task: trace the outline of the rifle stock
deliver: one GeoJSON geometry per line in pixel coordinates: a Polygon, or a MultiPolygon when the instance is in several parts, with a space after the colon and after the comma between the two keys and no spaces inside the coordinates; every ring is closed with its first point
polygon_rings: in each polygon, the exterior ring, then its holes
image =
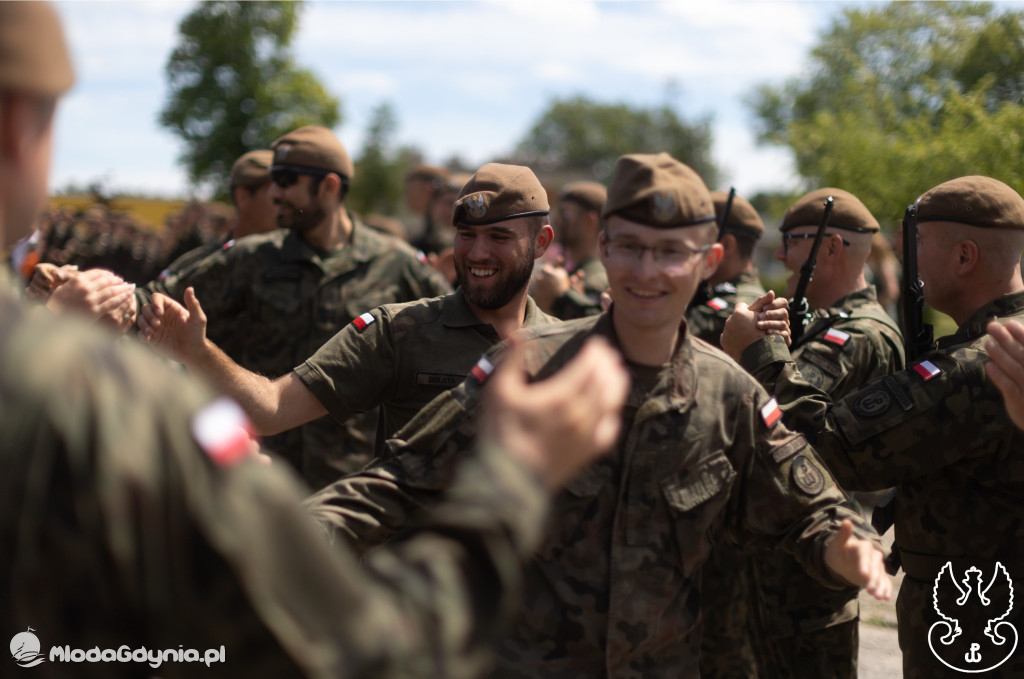
{"type": "Polygon", "coordinates": [[[923,294],[923,285],[918,275],[917,254],[917,203],[907,206],[902,224],[903,262],[903,273],[901,290],[902,300],[902,320],[906,361],[909,363],[933,347],[933,328],[928,324],[924,323],[923,316],[924,299],[923,294]]]}
{"type": "Polygon", "coordinates": [[[789,304],[790,333],[792,343],[796,344],[802,337],[810,315],[809,305],[806,298],[806,291],[812,279],[818,254],[834,204],[833,196],[829,196],[824,203],[824,210],[816,232],[810,253],[801,267],[800,277],[794,295],[789,304]]]}

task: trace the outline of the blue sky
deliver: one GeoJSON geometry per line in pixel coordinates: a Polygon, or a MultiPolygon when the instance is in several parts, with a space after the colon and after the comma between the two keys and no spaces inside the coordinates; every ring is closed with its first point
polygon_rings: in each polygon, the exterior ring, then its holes
{"type": "MultiPolygon", "coordinates": [[[[601,101],[651,105],[668,101],[687,119],[710,115],[715,136],[715,156],[730,183],[746,196],[763,189],[792,188],[797,183],[788,152],[755,146],[749,112],[742,101],[758,83],[778,84],[801,73],[814,40],[847,3],[698,1],[597,3],[579,0],[514,0],[484,2],[308,2],[304,8],[293,48],[299,64],[312,70],[342,102],[343,123],[335,130],[352,155],[358,156],[369,113],[384,100],[392,103],[399,118],[398,140],[421,147],[428,161],[440,162],[455,154],[478,166],[510,150],[553,98],[581,94],[601,101]]],[[[59,2],[79,79],[59,111],[51,187],[101,180],[107,188],[171,196],[188,194],[187,178],[176,162],[181,148],[176,138],[156,123],[167,92],[163,67],[176,42],[177,24],[195,4],[190,2],[59,2]]]]}

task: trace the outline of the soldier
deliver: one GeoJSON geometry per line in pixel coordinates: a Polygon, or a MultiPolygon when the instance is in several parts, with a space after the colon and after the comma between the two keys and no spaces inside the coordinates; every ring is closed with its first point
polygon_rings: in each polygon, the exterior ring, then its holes
{"type": "Polygon", "coordinates": [[[152,345],[210,378],[218,388],[237,399],[249,413],[260,433],[269,434],[289,429],[329,413],[339,423],[382,405],[378,442],[397,431],[434,397],[464,380],[481,354],[522,327],[556,322],[538,310],[526,291],[535,260],[544,254],[552,239],[546,194],[533,172],[527,167],[489,163],[480,168],[459,194],[453,218],[456,234],[455,259],[460,289],[451,295],[410,303],[368,307],[295,370],[273,381],[237,366],[204,335],[205,317],[196,297],[186,292],[187,310],[163,296],[154,296],[154,306],[144,313],[145,337],[152,345]]]}
{"type": "Polygon", "coordinates": [[[608,279],[598,253],[598,239],[602,226],[600,214],[607,195],[607,189],[600,183],[587,181],[569,183],[562,190],[558,215],[558,226],[565,264],[571,262],[570,268],[545,262],[536,274],[531,294],[543,310],[563,320],[568,320],[601,313],[600,297],[608,288],[608,279]]]}
{"type": "MultiPolygon", "coordinates": [[[[12,649],[12,662],[48,675],[194,677],[201,659],[220,676],[397,677],[475,676],[486,662],[488,644],[515,605],[520,561],[537,545],[547,493],[614,442],[628,379],[610,348],[592,344],[569,369],[542,384],[529,385],[522,379],[522,354],[492,382],[479,457],[466,466],[446,505],[407,541],[358,562],[348,553],[326,547],[298,502],[298,484],[287,471],[251,461],[241,412],[224,399],[214,400],[198,383],[159,364],[133,343],[113,344],[109,338],[66,319],[28,311],[9,292],[8,271],[0,269],[0,433],[0,601],[0,627],[28,642],[12,649]],[[90,661],[59,668],[78,654],[90,661]],[[125,652],[144,661],[113,660],[125,652]]],[[[72,85],[72,72],[57,13],[45,3],[0,3],[0,150],[0,244],[6,247],[29,229],[45,195],[55,102],[72,85]]]]}
{"type": "MultiPolygon", "coordinates": [[[[712,202],[704,184],[691,169],[664,153],[620,157],[603,211],[602,257],[616,302],[600,316],[524,331],[530,376],[542,380],[563,365],[590,336],[608,337],[624,355],[633,380],[618,446],[610,456],[582,472],[557,499],[547,538],[528,570],[525,603],[513,632],[501,642],[498,676],[557,676],[664,677],[697,676],[701,609],[699,568],[714,543],[726,537],[743,542],[783,543],[797,553],[804,566],[835,587],[856,584],[885,599],[890,589],[873,530],[851,509],[803,437],[780,425],[775,404],[755,381],[719,351],[689,336],[683,317],[692,294],[720,260],[712,202]],[[853,524],[869,540],[853,537],[853,524]]],[[[432,402],[389,444],[390,457],[315,494],[307,503],[332,536],[365,550],[415,522],[420,508],[432,505],[438,492],[449,485],[452,465],[472,445],[480,389],[501,348],[482,360],[466,382],[432,402]]]]}
{"type": "Polygon", "coordinates": [[[420,245],[426,245],[425,253],[429,253],[429,241],[433,236],[433,227],[445,225],[434,225],[431,221],[430,208],[435,195],[443,186],[448,173],[445,168],[422,164],[411,167],[406,176],[403,196],[406,208],[411,214],[411,220],[406,225],[406,230],[415,248],[423,249],[420,245]]]}
{"type": "MultiPolygon", "coordinates": [[[[769,373],[779,401],[798,430],[812,432],[815,444],[844,488],[870,490],[896,485],[895,539],[906,575],[896,604],[905,678],[951,676],[999,668],[985,676],[1022,676],[1024,661],[1018,652],[1012,659],[1003,634],[1023,620],[1017,605],[1008,611],[1005,598],[1024,582],[1019,557],[1024,539],[1021,509],[1024,505],[1024,443],[1005,410],[998,390],[986,377],[986,328],[993,316],[999,323],[1024,318],[1024,290],[1019,259],[1024,243],[1024,200],[1007,185],[988,177],[971,176],[948,181],[923,194],[916,203],[918,227],[917,256],[926,304],[952,317],[959,326],[955,334],[943,338],[907,370],[871,381],[837,402],[803,378],[785,345],[772,338],[756,340],[743,353],[744,365],[757,374],[769,373]],[[999,612],[988,613],[972,595],[971,568],[980,569],[979,597],[984,601],[995,601],[999,612]]],[[[737,323],[750,322],[737,311],[737,323]]]]}
{"type": "MultiPolygon", "coordinates": [[[[448,284],[420,260],[408,245],[369,228],[345,208],[345,197],[354,169],[346,150],[329,129],[311,126],[298,129],[274,141],[271,192],[280,229],[261,235],[247,237],[144,290],[182,299],[189,287],[205,308],[210,323],[205,333],[234,361],[248,370],[267,376],[284,375],[359,315],[381,304],[431,297],[449,291],[448,284]]],[[[372,456],[377,414],[369,409],[341,424],[328,418],[306,418],[307,425],[265,440],[265,445],[292,463],[311,487],[318,488],[342,474],[361,468],[372,456]]]]}
{"type": "MultiPolygon", "coordinates": [[[[836,188],[823,188],[804,195],[787,210],[780,226],[782,241],[774,256],[791,273],[786,283],[786,298],[792,298],[824,212],[825,198],[833,196],[834,205],[806,294],[813,318],[800,338],[789,350],[803,377],[837,401],[871,379],[904,369],[903,339],[898,327],[878,303],[874,286],[868,285],[863,271],[879,224],[862,202],[850,193],[836,188]]],[[[778,550],[761,551],[747,557],[747,570],[751,575],[750,596],[759,645],[758,665],[764,676],[784,678],[816,677],[857,679],[858,609],[856,589],[828,590],[806,575],[790,556],[778,550]]],[[[867,517],[878,499],[859,494],[854,502],[867,517]]],[[[770,393],[775,393],[772,372],[754,373],[770,393]]],[[[737,360],[741,357],[731,344],[728,329],[722,339],[724,348],[732,349],[737,360]]]]}
{"type": "MultiPolygon", "coordinates": [[[[734,195],[726,223],[720,227],[721,234],[719,241],[723,249],[722,261],[707,282],[711,290],[710,298],[691,306],[687,314],[687,321],[694,336],[704,340],[715,346],[720,346],[720,337],[726,321],[737,303],[753,304],[765,291],[752,260],[753,251],[764,230],[763,223],[755,208],[745,199],[738,195],[734,195]]],[[[715,207],[716,219],[720,224],[728,198],[728,192],[715,191],[711,194],[715,207]]]]}

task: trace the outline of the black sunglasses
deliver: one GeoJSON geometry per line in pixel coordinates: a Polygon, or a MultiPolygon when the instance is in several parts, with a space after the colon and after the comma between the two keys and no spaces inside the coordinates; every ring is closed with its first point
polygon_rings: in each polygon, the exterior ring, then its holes
{"type": "Polygon", "coordinates": [[[305,174],[319,176],[325,176],[332,172],[328,170],[309,168],[296,169],[290,168],[270,169],[271,181],[280,187],[285,188],[296,183],[300,175],[305,174]]]}

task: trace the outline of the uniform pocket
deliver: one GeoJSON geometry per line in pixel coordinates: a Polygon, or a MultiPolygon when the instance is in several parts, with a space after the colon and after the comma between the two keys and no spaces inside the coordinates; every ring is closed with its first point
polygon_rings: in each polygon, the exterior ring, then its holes
{"type": "Polygon", "coordinates": [[[733,482],[737,474],[730,462],[722,452],[717,452],[696,465],[679,471],[665,478],[661,484],[662,493],[669,507],[669,518],[676,541],[684,574],[688,576],[707,558],[713,543],[710,528],[728,501],[733,482]]]}

